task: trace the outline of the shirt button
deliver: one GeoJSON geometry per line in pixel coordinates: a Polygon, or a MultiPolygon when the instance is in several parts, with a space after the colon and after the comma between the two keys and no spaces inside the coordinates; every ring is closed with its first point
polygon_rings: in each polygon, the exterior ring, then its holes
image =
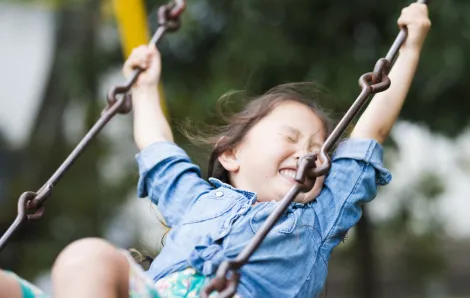
{"type": "Polygon", "coordinates": [[[222,197],[223,196],[223,192],[222,191],[218,191],[214,194],[218,197],[222,197]]]}

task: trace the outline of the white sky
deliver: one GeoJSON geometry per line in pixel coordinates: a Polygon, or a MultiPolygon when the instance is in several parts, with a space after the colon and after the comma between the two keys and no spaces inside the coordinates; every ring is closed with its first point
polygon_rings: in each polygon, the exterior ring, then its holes
{"type": "Polygon", "coordinates": [[[0,119],[0,127],[12,143],[16,145],[23,141],[29,130],[36,110],[39,103],[37,95],[42,93],[51,63],[53,42],[53,23],[52,14],[42,8],[35,6],[23,6],[0,3],[0,63],[2,70],[0,74],[0,119]]]}

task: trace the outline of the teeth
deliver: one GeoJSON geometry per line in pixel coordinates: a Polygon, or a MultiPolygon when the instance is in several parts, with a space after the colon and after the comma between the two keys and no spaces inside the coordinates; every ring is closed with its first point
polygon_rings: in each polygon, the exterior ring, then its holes
{"type": "Polygon", "coordinates": [[[282,169],[281,171],[280,169],[280,174],[285,177],[292,179],[295,179],[296,171],[291,169],[282,169]]]}

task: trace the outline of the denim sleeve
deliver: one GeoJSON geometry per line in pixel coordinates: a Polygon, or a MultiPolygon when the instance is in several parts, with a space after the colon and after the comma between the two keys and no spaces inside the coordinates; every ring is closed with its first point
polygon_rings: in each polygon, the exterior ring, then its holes
{"type": "Polygon", "coordinates": [[[319,231],[323,239],[333,238],[338,240],[342,240],[350,228],[352,228],[359,220],[362,214],[362,210],[361,206],[375,198],[378,186],[388,184],[391,179],[391,174],[383,165],[383,150],[381,145],[374,140],[360,139],[348,139],[339,145],[332,158],[332,165],[329,174],[325,181],[324,190],[316,200],[316,212],[318,217],[319,231]]]}
{"type": "Polygon", "coordinates": [[[201,177],[200,171],[199,167],[192,163],[185,151],[172,142],[157,142],[143,149],[136,157],[139,169],[139,179],[137,187],[138,196],[142,198],[148,196],[158,207],[165,219],[167,224],[171,227],[178,224],[182,218],[200,195],[211,190],[210,184],[201,177]]]}

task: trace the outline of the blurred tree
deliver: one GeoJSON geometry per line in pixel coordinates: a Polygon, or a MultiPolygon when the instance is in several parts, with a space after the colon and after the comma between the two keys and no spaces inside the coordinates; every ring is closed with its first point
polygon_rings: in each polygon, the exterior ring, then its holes
{"type": "MultiPolygon", "coordinates": [[[[88,0],[77,3],[57,5],[57,10],[54,60],[44,95],[27,144],[19,152],[20,157],[15,166],[20,169],[12,180],[8,197],[11,198],[10,204],[3,208],[0,225],[3,232],[10,223],[16,210],[16,200],[22,192],[28,190],[35,191],[44,184],[76,145],[70,143],[66,129],[70,121],[77,123],[76,119],[82,117],[84,127],[77,127],[82,136],[94,123],[105,104],[103,100],[96,101],[99,80],[105,71],[103,61],[109,62],[109,54],[101,52],[97,43],[99,30],[101,26],[100,1],[88,0]],[[78,106],[82,111],[73,114],[74,119],[69,119],[67,109],[78,106]],[[107,55],[105,60],[102,55],[107,55]]],[[[40,269],[49,268],[59,251],[72,241],[79,238],[90,236],[103,237],[104,226],[135,182],[134,174],[125,175],[125,179],[110,186],[100,175],[99,169],[100,163],[108,152],[106,141],[99,137],[85,152],[67,174],[54,189],[51,201],[46,208],[46,214],[39,224],[27,224],[14,236],[13,240],[0,256],[1,267],[13,269],[26,277],[34,277],[40,269]]]]}
{"type": "Polygon", "coordinates": [[[431,282],[439,278],[445,268],[445,257],[442,253],[442,245],[444,238],[443,224],[437,215],[439,209],[436,199],[441,195],[445,188],[444,184],[435,174],[426,173],[417,179],[415,185],[408,190],[399,194],[402,198],[397,198],[401,203],[397,216],[377,226],[377,237],[381,240],[378,246],[387,251],[392,247],[396,252],[393,259],[397,269],[396,274],[402,278],[407,286],[409,292],[420,297],[428,297],[428,288],[431,282]],[[422,218],[417,219],[413,214],[412,208],[417,206],[421,208],[422,218]]]}
{"type": "MultiPolygon", "coordinates": [[[[160,48],[164,55],[164,67],[163,78],[177,115],[204,118],[218,97],[230,89],[246,89],[251,93],[262,92],[277,84],[289,81],[315,80],[330,89],[336,98],[338,110],[344,111],[360,91],[356,81],[362,73],[372,70],[376,61],[385,55],[398,32],[396,21],[402,8],[411,1],[380,2],[369,0],[352,2],[344,0],[332,2],[324,0],[314,1],[300,0],[295,2],[283,1],[223,1],[200,0],[188,2],[188,8],[183,19],[183,29],[177,34],[168,36],[160,48]],[[188,102],[192,105],[184,110],[179,108],[188,102]]],[[[469,21],[465,13],[470,5],[469,1],[455,0],[444,2],[433,2],[430,8],[430,15],[433,25],[424,49],[420,66],[407,103],[402,115],[406,119],[423,122],[437,130],[453,135],[461,131],[468,124],[467,109],[454,110],[455,106],[468,105],[461,98],[470,88],[462,79],[463,71],[469,67],[470,62],[467,53],[470,49],[469,21]],[[424,105],[427,113],[422,113],[424,105]]],[[[148,8],[155,8],[166,1],[149,1],[148,8]]]]}

